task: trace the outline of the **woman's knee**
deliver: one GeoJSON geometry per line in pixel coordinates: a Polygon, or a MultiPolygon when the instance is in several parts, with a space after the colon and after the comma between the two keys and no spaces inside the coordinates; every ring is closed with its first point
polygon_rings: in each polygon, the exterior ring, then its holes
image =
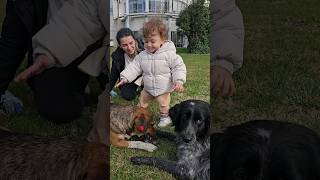
{"type": "Polygon", "coordinates": [[[81,116],[82,111],[84,107],[84,100],[79,98],[74,97],[72,98],[65,98],[57,99],[47,98],[37,99],[38,110],[40,115],[46,119],[52,122],[60,124],[63,123],[67,123],[77,119],[81,116]]]}
{"type": "Polygon", "coordinates": [[[125,92],[121,91],[121,97],[128,101],[134,100],[136,97],[136,93],[134,92],[125,92]]]}
{"type": "Polygon", "coordinates": [[[41,116],[49,121],[59,124],[66,123],[68,123],[74,120],[79,118],[81,114],[81,111],[77,111],[67,110],[66,109],[62,110],[57,109],[53,110],[49,108],[43,107],[39,107],[39,113],[41,116]]]}

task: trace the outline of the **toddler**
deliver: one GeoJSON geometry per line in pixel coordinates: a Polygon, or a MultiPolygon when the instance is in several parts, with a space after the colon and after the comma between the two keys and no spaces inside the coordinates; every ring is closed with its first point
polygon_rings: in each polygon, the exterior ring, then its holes
{"type": "Polygon", "coordinates": [[[154,18],[143,25],[143,33],[145,50],[136,56],[132,63],[123,70],[120,75],[121,79],[117,86],[133,81],[138,75],[142,74],[144,84],[144,88],[141,92],[139,99],[139,104],[138,106],[146,108],[148,107],[149,103],[155,99],[159,103],[160,115],[160,119],[158,127],[164,127],[172,123],[171,119],[168,115],[170,102],[170,93],[174,91],[178,92],[182,92],[184,89],[183,85],[186,81],[186,67],[181,57],[176,54],[176,49],[174,43],[168,39],[168,31],[166,25],[159,19],[154,18]]]}

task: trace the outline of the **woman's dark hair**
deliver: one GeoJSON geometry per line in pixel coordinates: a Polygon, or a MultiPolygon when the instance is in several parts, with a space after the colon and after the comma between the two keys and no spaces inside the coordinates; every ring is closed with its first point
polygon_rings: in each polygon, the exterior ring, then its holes
{"type": "Polygon", "coordinates": [[[117,33],[116,38],[119,45],[120,45],[120,39],[124,37],[131,36],[135,39],[133,32],[128,28],[121,28],[117,33]]]}

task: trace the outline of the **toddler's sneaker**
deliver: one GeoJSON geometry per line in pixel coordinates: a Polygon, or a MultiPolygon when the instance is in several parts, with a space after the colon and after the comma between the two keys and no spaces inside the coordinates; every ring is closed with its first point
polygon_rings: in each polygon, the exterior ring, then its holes
{"type": "Polygon", "coordinates": [[[160,118],[160,122],[158,123],[158,127],[162,128],[167,126],[171,124],[172,122],[171,118],[168,116],[166,117],[162,117],[160,118]]]}

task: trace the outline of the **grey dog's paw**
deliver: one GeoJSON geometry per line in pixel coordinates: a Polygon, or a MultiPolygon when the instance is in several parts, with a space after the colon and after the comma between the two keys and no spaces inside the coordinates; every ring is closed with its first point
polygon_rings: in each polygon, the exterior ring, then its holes
{"type": "Polygon", "coordinates": [[[131,162],[135,165],[143,165],[141,164],[148,165],[154,165],[156,160],[155,159],[154,157],[145,157],[138,156],[134,157],[131,157],[131,162]]]}
{"type": "Polygon", "coordinates": [[[131,159],[130,159],[132,163],[132,164],[137,165],[141,165],[142,163],[142,161],[143,157],[131,157],[131,159]]]}

